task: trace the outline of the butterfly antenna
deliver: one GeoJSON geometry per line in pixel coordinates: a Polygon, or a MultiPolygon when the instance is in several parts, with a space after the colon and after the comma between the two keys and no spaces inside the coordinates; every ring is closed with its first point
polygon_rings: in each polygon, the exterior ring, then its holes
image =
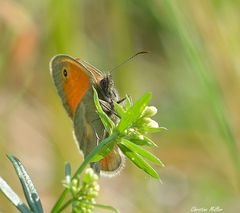
{"type": "Polygon", "coordinates": [[[138,52],[131,56],[121,63],[115,67],[111,70],[110,71],[109,73],[112,74],[113,72],[114,71],[118,69],[120,67],[125,64],[132,59],[138,55],[143,54],[150,53],[146,51],[141,51],[139,52],[138,52]]]}

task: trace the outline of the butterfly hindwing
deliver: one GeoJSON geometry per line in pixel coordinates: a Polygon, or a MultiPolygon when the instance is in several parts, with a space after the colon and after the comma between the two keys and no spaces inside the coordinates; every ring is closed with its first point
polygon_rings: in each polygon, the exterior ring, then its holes
{"type": "Polygon", "coordinates": [[[75,136],[79,144],[80,149],[83,151],[85,157],[89,154],[92,149],[96,146],[98,142],[98,138],[102,137],[104,132],[104,129],[103,125],[96,112],[96,109],[93,101],[92,94],[93,92],[91,88],[86,94],[83,99],[83,100],[77,107],[73,120],[75,136]]]}

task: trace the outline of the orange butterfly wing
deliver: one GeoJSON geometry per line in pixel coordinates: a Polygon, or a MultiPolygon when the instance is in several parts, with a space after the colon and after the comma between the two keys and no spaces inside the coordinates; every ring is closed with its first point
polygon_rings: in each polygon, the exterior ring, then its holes
{"type": "Polygon", "coordinates": [[[57,55],[51,60],[50,65],[51,74],[55,84],[58,93],[62,100],[64,106],[70,117],[72,117],[78,105],[90,87],[92,75],[91,77],[85,67],[69,56],[63,55],[57,55]]]}

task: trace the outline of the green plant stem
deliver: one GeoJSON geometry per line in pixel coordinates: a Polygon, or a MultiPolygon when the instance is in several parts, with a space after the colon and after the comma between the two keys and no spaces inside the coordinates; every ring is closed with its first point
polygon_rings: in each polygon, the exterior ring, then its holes
{"type": "MultiPolygon", "coordinates": [[[[118,134],[114,133],[112,135],[105,139],[101,142],[100,141],[99,145],[94,148],[85,159],[81,165],[80,166],[75,173],[72,178],[73,179],[77,178],[87,166],[91,161],[96,154],[107,144],[113,140],[115,140],[118,136],[118,134]]],[[[55,213],[59,212],[60,207],[62,204],[62,203],[66,196],[69,191],[68,189],[65,189],[62,193],[57,201],[53,207],[51,211],[51,213],[55,213]]]]}
{"type": "Polygon", "coordinates": [[[67,201],[58,211],[59,212],[61,212],[65,209],[72,203],[73,199],[71,199],[67,201]]]}

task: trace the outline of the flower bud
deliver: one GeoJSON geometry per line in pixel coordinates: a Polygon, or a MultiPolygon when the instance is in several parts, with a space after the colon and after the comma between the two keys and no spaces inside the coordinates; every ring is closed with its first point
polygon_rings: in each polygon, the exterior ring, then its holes
{"type": "Polygon", "coordinates": [[[154,116],[157,112],[157,108],[154,106],[146,106],[144,110],[143,109],[142,117],[150,117],[154,116]]]}
{"type": "Polygon", "coordinates": [[[141,121],[144,127],[145,126],[149,128],[158,128],[159,126],[159,124],[155,121],[148,117],[144,117],[146,118],[142,118],[141,121]]]}

